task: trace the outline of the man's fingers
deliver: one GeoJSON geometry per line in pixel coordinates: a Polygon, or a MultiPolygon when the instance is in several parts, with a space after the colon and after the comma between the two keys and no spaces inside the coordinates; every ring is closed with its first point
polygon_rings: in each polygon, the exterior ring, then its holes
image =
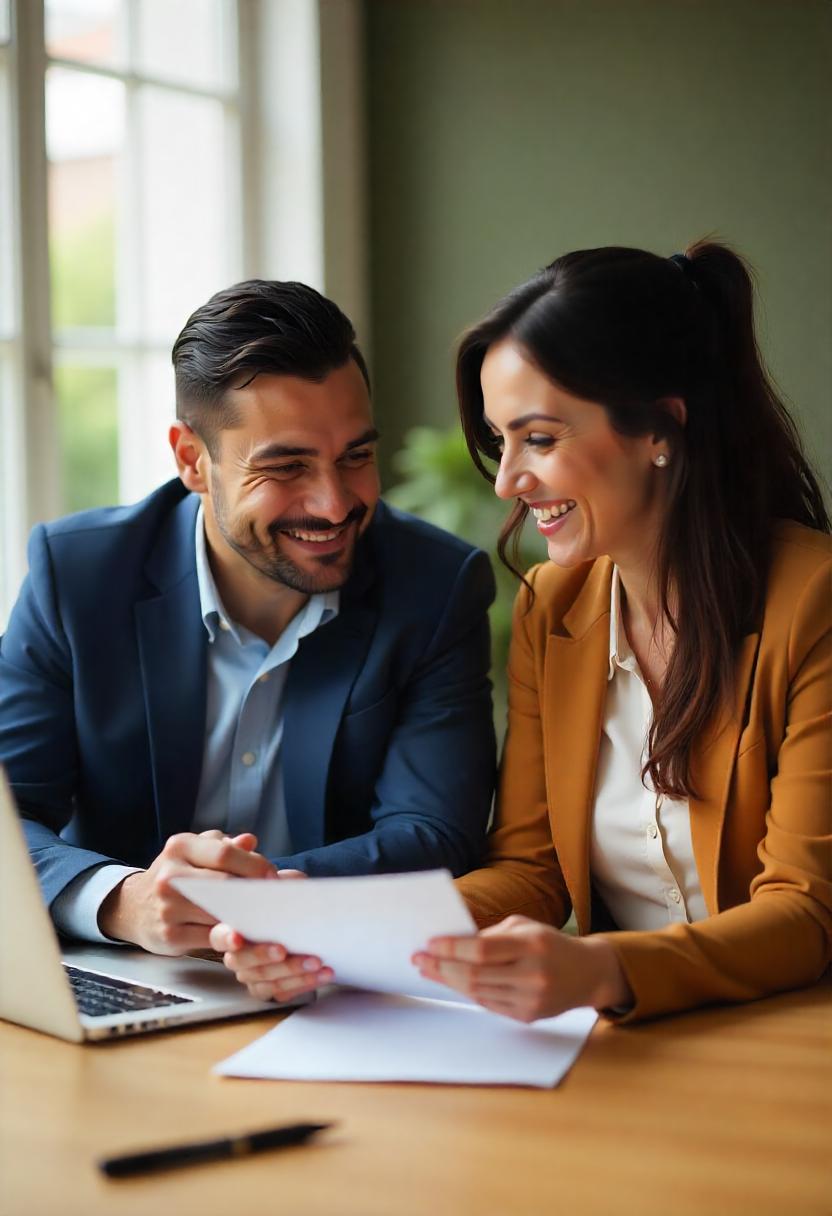
{"type": "Polygon", "coordinates": [[[216,924],[216,918],[206,911],[191,902],[171,885],[171,880],[178,875],[172,874],[170,876],[162,875],[155,880],[154,889],[156,896],[163,900],[163,906],[160,913],[163,919],[172,923],[191,923],[209,926],[216,924]]]}
{"type": "Polygon", "coordinates": [[[232,840],[226,838],[218,839],[202,835],[183,834],[170,838],[165,847],[168,855],[197,869],[229,874],[239,877],[261,878],[275,875],[275,867],[267,859],[258,854],[237,846],[232,840]]]}
{"type": "Polygon", "coordinates": [[[304,879],[308,877],[304,872],[292,869],[279,869],[276,876],[280,879],[304,879]]]}
{"type": "Polygon", "coordinates": [[[180,922],[161,926],[157,932],[157,948],[153,951],[164,954],[177,955],[186,953],[192,950],[206,950],[210,948],[208,926],[180,922]]]}

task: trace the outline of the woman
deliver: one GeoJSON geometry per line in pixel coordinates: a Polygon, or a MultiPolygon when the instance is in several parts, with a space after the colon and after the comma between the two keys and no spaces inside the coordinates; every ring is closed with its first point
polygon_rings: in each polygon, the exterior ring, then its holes
{"type": "Polygon", "coordinates": [[[720,244],[702,242],[667,260],[635,249],[611,248],[568,253],[507,297],[463,339],[457,360],[462,425],[475,465],[514,506],[501,539],[501,557],[531,510],[550,559],[527,574],[516,604],[510,668],[509,724],[489,864],[458,881],[481,931],[476,937],[435,939],[414,959],[423,974],[473,996],[483,1006],[526,1022],[588,1004],[630,1021],[719,1001],[740,1001],[811,983],[829,963],[832,938],[831,628],[832,542],[819,486],[802,454],[794,425],[761,366],[753,331],[751,282],[741,259],[720,244]],[[561,933],[573,910],[581,937],[561,933]]]}

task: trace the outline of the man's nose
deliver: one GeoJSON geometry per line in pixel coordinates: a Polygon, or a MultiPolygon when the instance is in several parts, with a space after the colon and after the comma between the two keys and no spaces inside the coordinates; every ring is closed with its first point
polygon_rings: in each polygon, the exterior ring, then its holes
{"type": "Polygon", "coordinates": [[[316,480],[314,485],[306,497],[305,506],[310,515],[325,519],[334,524],[342,522],[355,505],[355,497],[345,484],[341,476],[336,470],[331,473],[322,473],[316,480]]]}

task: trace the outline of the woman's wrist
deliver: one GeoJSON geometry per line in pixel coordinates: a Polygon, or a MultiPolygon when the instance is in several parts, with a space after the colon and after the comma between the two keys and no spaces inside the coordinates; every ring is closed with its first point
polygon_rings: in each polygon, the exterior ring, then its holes
{"type": "Polygon", "coordinates": [[[582,939],[586,947],[594,952],[592,993],[589,1003],[597,1009],[626,1009],[634,1004],[634,995],[614,947],[605,937],[589,937],[582,939]]]}

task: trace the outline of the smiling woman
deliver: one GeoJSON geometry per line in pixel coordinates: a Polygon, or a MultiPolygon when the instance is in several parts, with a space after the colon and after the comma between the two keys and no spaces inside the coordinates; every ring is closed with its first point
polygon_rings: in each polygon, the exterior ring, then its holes
{"type": "Polygon", "coordinates": [[[471,993],[486,1006],[526,1021],[586,1003],[635,1019],[715,1001],[739,1001],[811,982],[821,974],[832,953],[832,884],[829,871],[830,765],[832,758],[832,542],[822,496],[790,417],[761,366],[753,333],[751,280],[742,259],[719,244],[702,242],[667,260],[635,249],[611,248],[568,253],[507,297],[461,341],[457,372],[462,422],[474,464],[514,506],[500,541],[503,558],[530,510],[550,560],[526,574],[516,606],[510,664],[509,723],[489,865],[461,879],[460,888],[483,931],[477,938],[435,940],[417,959],[425,974],[471,993]],[[573,909],[581,936],[576,940],[558,932],[573,909]]]}

